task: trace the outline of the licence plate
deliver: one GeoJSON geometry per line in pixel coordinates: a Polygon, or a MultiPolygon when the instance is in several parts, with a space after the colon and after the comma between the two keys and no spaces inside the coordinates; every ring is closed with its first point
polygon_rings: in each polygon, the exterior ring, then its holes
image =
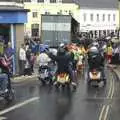
{"type": "Polygon", "coordinates": [[[96,80],[100,79],[100,73],[91,73],[90,71],[90,77],[92,80],[96,80]]]}

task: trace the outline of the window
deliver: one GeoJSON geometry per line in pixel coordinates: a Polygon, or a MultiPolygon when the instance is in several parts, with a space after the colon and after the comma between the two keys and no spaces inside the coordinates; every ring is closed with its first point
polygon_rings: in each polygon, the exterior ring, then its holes
{"type": "Polygon", "coordinates": [[[45,14],[47,15],[51,15],[49,14],[51,13],[46,11],[45,14]]]}
{"type": "Polygon", "coordinates": [[[38,2],[44,2],[44,0],[38,0],[38,2]]]}
{"type": "Polygon", "coordinates": [[[31,0],[24,0],[24,2],[31,2],[31,0]]]}
{"type": "Polygon", "coordinates": [[[113,21],[116,21],[116,16],[117,15],[113,14],[113,21]]]}
{"type": "Polygon", "coordinates": [[[93,21],[93,14],[90,14],[90,20],[93,21]]]}
{"type": "Polygon", "coordinates": [[[103,21],[105,21],[105,14],[103,14],[103,21]]]}
{"type": "Polygon", "coordinates": [[[99,14],[97,14],[97,21],[99,21],[99,14]]]}
{"type": "Polygon", "coordinates": [[[86,17],[87,17],[86,13],[84,13],[83,16],[84,23],[86,21],[86,17]]]}
{"type": "Polygon", "coordinates": [[[58,3],[62,3],[62,0],[57,0],[58,3]]]}
{"type": "Polygon", "coordinates": [[[38,16],[37,12],[33,12],[33,18],[37,18],[38,16]]]}
{"type": "Polygon", "coordinates": [[[39,36],[39,24],[32,24],[31,29],[32,27],[32,37],[35,37],[39,36]]]}
{"type": "Polygon", "coordinates": [[[73,15],[72,11],[70,9],[69,11],[69,15],[73,15]]]}
{"type": "Polygon", "coordinates": [[[110,13],[109,15],[108,13],[108,21],[110,21],[111,17],[110,13]]]}
{"type": "Polygon", "coordinates": [[[56,3],[56,0],[50,0],[50,3],[56,3]]]}

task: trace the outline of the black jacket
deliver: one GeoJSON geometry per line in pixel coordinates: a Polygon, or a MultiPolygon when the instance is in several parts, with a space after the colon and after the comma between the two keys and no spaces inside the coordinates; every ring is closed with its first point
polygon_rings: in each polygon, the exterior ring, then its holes
{"type": "Polygon", "coordinates": [[[68,72],[68,70],[70,66],[71,59],[70,55],[65,53],[61,54],[60,54],[56,56],[50,53],[48,54],[50,58],[57,62],[57,68],[58,66],[57,72],[59,73],[64,72],[68,72]]]}
{"type": "Polygon", "coordinates": [[[88,55],[88,64],[90,69],[95,68],[99,68],[104,67],[104,58],[100,53],[98,54],[92,54],[88,55]]]}

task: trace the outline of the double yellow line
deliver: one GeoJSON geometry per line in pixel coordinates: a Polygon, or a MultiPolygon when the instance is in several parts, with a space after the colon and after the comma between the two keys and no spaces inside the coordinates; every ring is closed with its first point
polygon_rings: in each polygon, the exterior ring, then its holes
{"type": "MultiPolygon", "coordinates": [[[[108,114],[110,107],[110,105],[103,105],[102,109],[100,113],[99,120],[107,120],[108,114]]],[[[110,87],[107,97],[107,99],[112,99],[114,94],[115,88],[115,82],[112,74],[112,79],[110,83],[110,87]]]]}

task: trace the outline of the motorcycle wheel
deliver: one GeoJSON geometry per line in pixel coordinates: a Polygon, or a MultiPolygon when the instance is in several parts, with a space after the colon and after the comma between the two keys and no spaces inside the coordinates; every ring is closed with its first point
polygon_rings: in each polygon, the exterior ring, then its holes
{"type": "Polygon", "coordinates": [[[45,80],[41,79],[41,81],[40,79],[41,83],[43,86],[47,84],[46,83],[45,80]]]}
{"type": "Polygon", "coordinates": [[[5,95],[5,97],[4,97],[7,102],[9,102],[13,101],[15,97],[14,94],[14,90],[12,89],[13,90],[8,90],[8,91],[5,95]]]}

